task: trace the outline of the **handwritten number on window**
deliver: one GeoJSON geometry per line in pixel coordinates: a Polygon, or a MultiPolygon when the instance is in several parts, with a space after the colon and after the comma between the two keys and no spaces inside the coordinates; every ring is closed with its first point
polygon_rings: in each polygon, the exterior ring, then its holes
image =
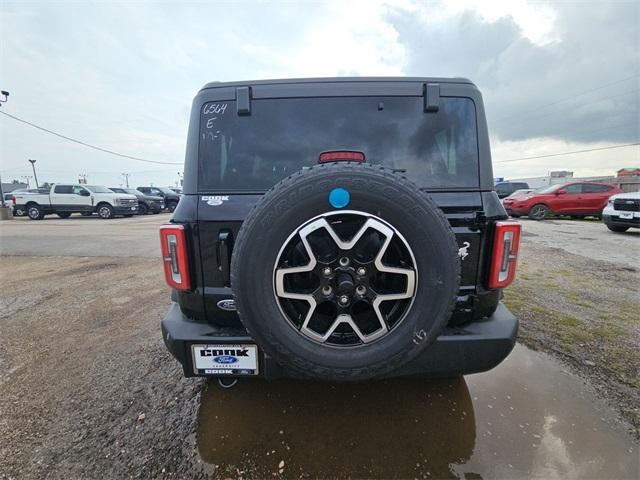
{"type": "Polygon", "coordinates": [[[206,116],[206,114],[210,114],[223,115],[225,112],[228,105],[227,103],[210,103],[205,105],[203,112],[206,116]]]}

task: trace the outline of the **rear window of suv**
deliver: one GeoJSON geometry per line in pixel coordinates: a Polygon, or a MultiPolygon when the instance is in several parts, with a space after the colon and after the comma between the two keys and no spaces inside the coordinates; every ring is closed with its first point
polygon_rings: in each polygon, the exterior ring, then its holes
{"type": "Polygon", "coordinates": [[[424,188],[477,188],[479,184],[476,116],[474,102],[468,98],[442,97],[438,113],[424,113],[422,97],[325,97],[319,98],[253,99],[249,116],[238,116],[234,101],[210,103],[204,105],[201,112],[199,156],[199,192],[264,192],[282,179],[304,167],[316,164],[320,153],[329,150],[361,150],[369,163],[383,165],[401,172],[424,188]]]}

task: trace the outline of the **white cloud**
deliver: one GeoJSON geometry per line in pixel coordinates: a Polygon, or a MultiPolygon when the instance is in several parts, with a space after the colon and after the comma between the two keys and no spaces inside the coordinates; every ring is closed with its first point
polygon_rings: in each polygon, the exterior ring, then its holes
{"type": "Polygon", "coordinates": [[[298,37],[296,42],[277,49],[251,41],[240,47],[244,53],[261,58],[262,67],[254,78],[380,75],[402,75],[404,64],[404,48],[398,41],[398,33],[386,19],[386,14],[389,8],[388,1],[358,1],[349,2],[325,2],[323,11],[315,13],[313,19],[308,19],[307,29],[298,37]]]}

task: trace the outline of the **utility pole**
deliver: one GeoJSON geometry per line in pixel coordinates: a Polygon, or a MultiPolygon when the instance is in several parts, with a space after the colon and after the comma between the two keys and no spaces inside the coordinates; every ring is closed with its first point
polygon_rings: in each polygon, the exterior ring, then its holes
{"type": "Polygon", "coordinates": [[[4,194],[2,189],[2,185],[1,178],[0,179],[0,206],[4,208],[5,207],[4,194]]]}
{"type": "Polygon", "coordinates": [[[130,174],[128,173],[122,173],[121,175],[125,178],[126,188],[129,188],[129,178],[130,174]]]}
{"type": "MultiPolygon", "coordinates": [[[[2,183],[0,177],[0,207],[3,207],[0,211],[0,219],[6,219],[11,218],[5,204],[4,197],[4,193],[2,189],[2,183]]],[[[0,93],[4,98],[0,98],[0,106],[8,100],[9,92],[2,90],[0,93]]]]}
{"type": "Polygon", "coordinates": [[[36,160],[34,159],[30,159],[28,160],[31,164],[33,169],[34,177],[36,185],[36,188],[39,188],[35,167],[36,160]]]}

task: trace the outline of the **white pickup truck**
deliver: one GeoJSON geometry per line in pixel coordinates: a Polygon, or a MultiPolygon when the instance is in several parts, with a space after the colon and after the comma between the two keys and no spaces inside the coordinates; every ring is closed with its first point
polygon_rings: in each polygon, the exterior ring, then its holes
{"type": "Polygon", "coordinates": [[[67,218],[73,213],[80,213],[88,215],[96,212],[100,218],[108,219],[118,215],[129,217],[137,213],[138,207],[138,201],[135,195],[116,193],[104,186],[72,184],[53,184],[49,193],[18,193],[13,196],[14,209],[19,208],[25,211],[30,219],[39,220],[48,214],[56,214],[62,218],[67,218]]]}
{"type": "Polygon", "coordinates": [[[610,197],[607,204],[602,212],[602,217],[604,222],[609,229],[614,232],[620,233],[624,232],[630,228],[640,228],[640,192],[629,192],[614,195],[610,197]]]}

